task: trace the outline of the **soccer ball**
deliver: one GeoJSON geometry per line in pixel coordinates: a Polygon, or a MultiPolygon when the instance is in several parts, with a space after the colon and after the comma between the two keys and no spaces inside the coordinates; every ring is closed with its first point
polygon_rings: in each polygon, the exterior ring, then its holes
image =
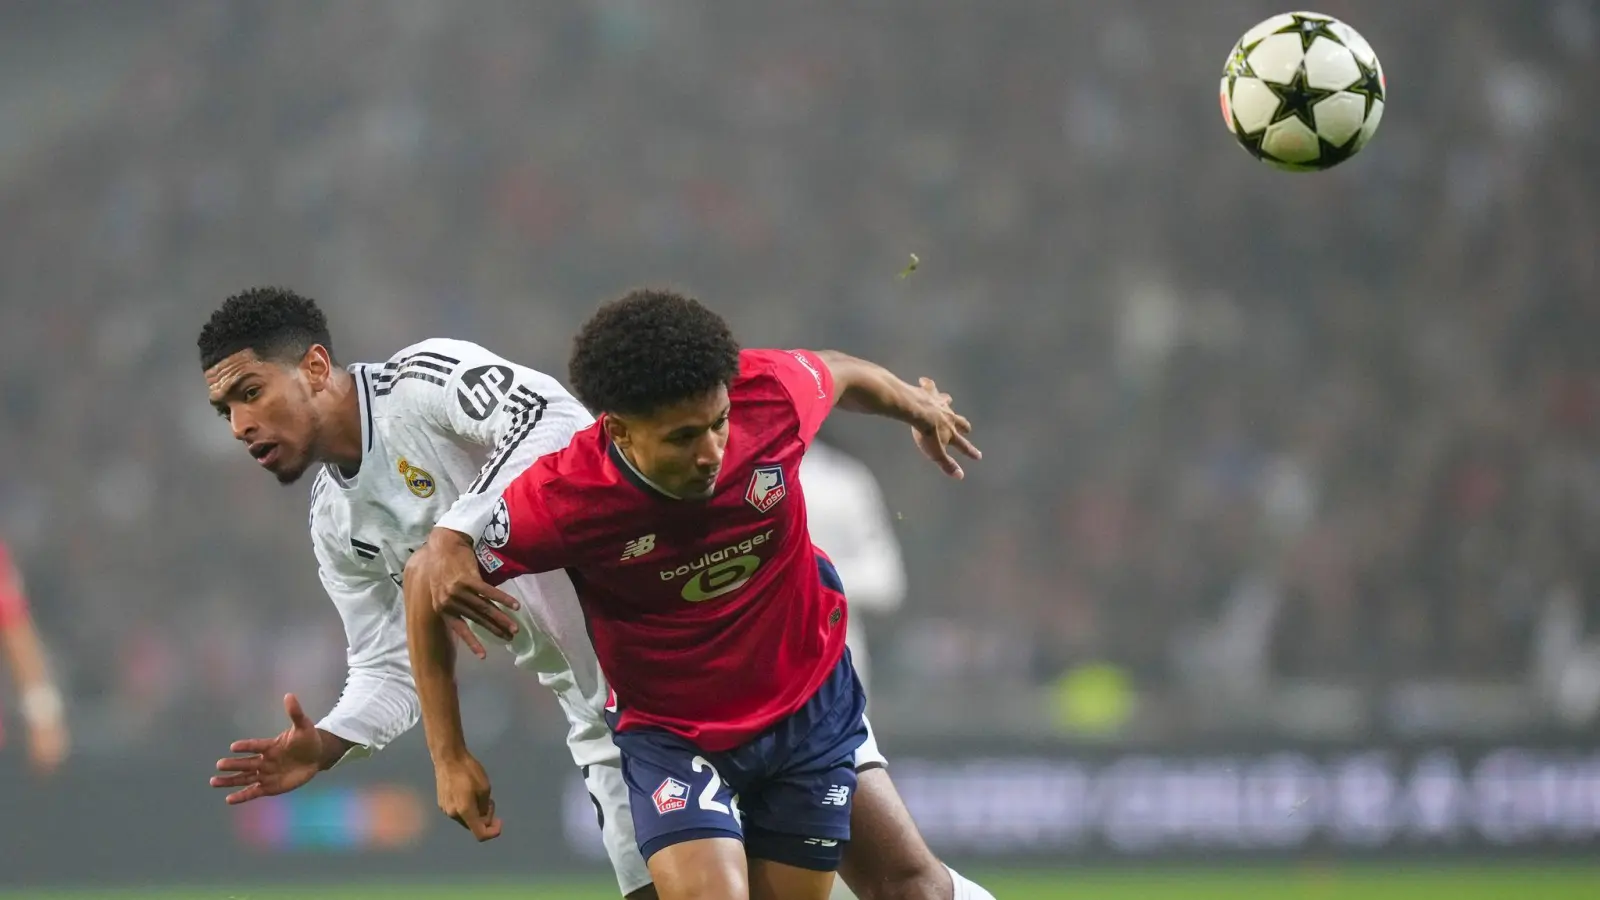
{"type": "Polygon", "coordinates": [[[1317,13],[1298,12],[1275,15],[1246,32],[1228,55],[1219,91],[1224,122],[1242,146],[1256,158],[1288,171],[1319,171],[1329,169],[1354,155],[1368,143],[1382,119],[1385,97],[1385,82],[1380,63],[1370,45],[1356,31],[1337,19],[1317,13]]]}

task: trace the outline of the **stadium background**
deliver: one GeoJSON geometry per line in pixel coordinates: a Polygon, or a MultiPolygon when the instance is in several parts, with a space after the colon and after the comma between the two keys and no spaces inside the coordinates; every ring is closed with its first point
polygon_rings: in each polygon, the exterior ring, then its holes
{"type": "Polygon", "coordinates": [[[503,661],[469,666],[466,714],[508,819],[506,838],[480,848],[435,813],[418,738],[282,801],[229,811],[202,781],[230,738],[276,732],[283,690],[323,710],[342,684],[342,631],[317,583],[305,533],[305,496],[255,472],[204,402],[192,338],[222,295],[262,281],[292,285],[325,303],[344,359],[376,359],[427,335],[460,336],[559,374],[572,330],[597,301],[647,281],[683,286],[729,315],[748,344],[834,346],[940,379],[978,423],[986,458],[961,486],[940,484],[892,426],[840,421],[828,436],[873,464],[895,513],[913,584],[905,612],[874,623],[874,721],[930,842],[1006,896],[1594,897],[1600,827],[1600,196],[1591,85],[1600,84],[1600,12],[1590,0],[1347,0],[1319,6],[1363,31],[1385,62],[1392,104],[1372,147],[1337,172],[1292,178],[1251,162],[1221,129],[1214,92],[1225,51],[1273,2],[595,0],[591,2],[152,3],[23,2],[0,5],[0,530],[18,555],[70,706],[75,753],[55,780],[31,780],[14,745],[0,755],[0,890],[213,884],[194,896],[273,896],[267,885],[315,880],[309,896],[361,896],[354,885],[482,878],[539,896],[605,896],[549,694],[503,661]]]}

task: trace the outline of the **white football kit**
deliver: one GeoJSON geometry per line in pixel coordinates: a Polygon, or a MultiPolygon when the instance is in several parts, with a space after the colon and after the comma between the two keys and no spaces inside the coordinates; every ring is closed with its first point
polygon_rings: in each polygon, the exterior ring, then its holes
{"type": "MultiPolygon", "coordinates": [[[[322,466],[312,488],[310,528],[321,581],[342,617],[347,637],[348,680],[339,700],[317,726],[354,744],[344,760],[372,755],[419,722],[420,706],[410,670],[401,580],[407,557],[423,545],[436,524],[471,536],[483,532],[505,486],[540,456],[566,447],[575,433],[592,424],[592,415],[554,379],[464,341],[430,339],[404,349],[384,364],[352,364],[362,419],[363,462],[350,477],[331,465],[322,466]]],[[[531,671],[555,693],[569,723],[567,744],[600,811],[602,838],[624,895],[652,881],[637,847],[619,756],[602,716],[608,692],[570,578],[560,571],[514,579],[501,587],[520,601],[520,610],[507,612],[520,627],[509,647],[517,666],[531,671]]],[[[858,766],[886,764],[870,736],[857,755],[858,766]]],[[[472,625],[486,646],[495,639],[472,625]]]]}
{"type": "Polygon", "coordinates": [[[885,615],[900,609],[906,592],[906,574],[891,519],[876,478],[863,462],[820,441],[815,441],[804,456],[800,472],[807,509],[808,526],[814,543],[831,558],[845,587],[850,610],[847,641],[859,679],[870,694],[870,663],[862,617],[855,612],[885,615]]]}

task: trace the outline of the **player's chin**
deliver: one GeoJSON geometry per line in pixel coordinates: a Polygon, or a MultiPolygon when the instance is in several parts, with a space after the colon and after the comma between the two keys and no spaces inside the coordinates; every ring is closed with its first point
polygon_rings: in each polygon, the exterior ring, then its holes
{"type": "Polygon", "coordinates": [[[303,477],[310,467],[309,459],[302,457],[294,461],[278,460],[269,469],[280,485],[291,485],[297,482],[303,477]]]}
{"type": "Polygon", "coordinates": [[[710,499],[715,492],[716,482],[713,478],[709,481],[692,481],[678,491],[678,495],[684,499],[703,500],[710,499]]]}

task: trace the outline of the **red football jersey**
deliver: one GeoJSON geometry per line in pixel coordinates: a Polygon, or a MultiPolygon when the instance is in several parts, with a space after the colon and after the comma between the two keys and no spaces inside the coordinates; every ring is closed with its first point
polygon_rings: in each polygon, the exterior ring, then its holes
{"type": "Polygon", "coordinates": [[[510,485],[477,547],[485,576],[495,584],[523,574],[566,569],[573,579],[600,663],[612,683],[620,715],[619,730],[652,725],[682,736],[709,752],[733,749],[802,707],[836,665],[843,654],[848,609],[830,564],[811,543],[798,473],[803,455],[832,406],[833,378],[823,360],[809,351],[748,350],[741,353],[739,374],[730,387],[730,430],[717,486],[706,500],[675,500],[649,485],[613,445],[600,421],[577,435],[565,450],[542,457],[510,485]]]}

